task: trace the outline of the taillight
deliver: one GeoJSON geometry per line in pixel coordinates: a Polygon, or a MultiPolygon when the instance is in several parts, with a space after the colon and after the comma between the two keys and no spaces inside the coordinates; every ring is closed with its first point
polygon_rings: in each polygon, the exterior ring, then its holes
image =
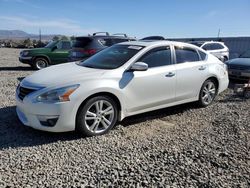
{"type": "Polygon", "coordinates": [[[96,53],[96,50],[94,49],[86,49],[88,50],[83,50],[83,52],[89,55],[92,55],[96,53]]]}

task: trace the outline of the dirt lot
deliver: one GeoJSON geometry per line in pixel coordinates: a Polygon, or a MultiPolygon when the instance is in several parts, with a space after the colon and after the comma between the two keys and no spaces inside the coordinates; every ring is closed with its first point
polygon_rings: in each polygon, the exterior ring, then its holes
{"type": "Polygon", "coordinates": [[[148,113],[128,118],[119,124],[108,135],[90,138],[81,138],[73,132],[56,134],[37,131],[22,125],[18,120],[15,113],[15,89],[20,79],[32,73],[29,67],[18,62],[18,55],[20,50],[0,48],[0,187],[83,187],[87,185],[91,187],[104,187],[108,186],[121,187],[129,186],[134,187],[250,187],[250,100],[244,100],[233,95],[230,89],[218,96],[214,104],[206,108],[200,109],[194,104],[188,104],[148,113]]]}

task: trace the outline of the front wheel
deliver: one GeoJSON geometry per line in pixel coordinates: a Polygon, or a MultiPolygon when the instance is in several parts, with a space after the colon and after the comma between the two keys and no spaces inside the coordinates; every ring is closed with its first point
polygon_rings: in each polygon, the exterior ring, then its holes
{"type": "Polygon", "coordinates": [[[48,67],[48,61],[44,58],[36,58],[33,63],[33,66],[32,67],[37,70],[40,70],[44,68],[48,67]]]}
{"type": "Polygon", "coordinates": [[[200,91],[199,98],[199,104],[201,107],[205,107],[211,104],[214,100],[217,94],[217,86],[215,81],[211,79],[209,79],[205,81],[202,86],[200,91]]]}
{"type": "Polygon", "coordinates": [[[80,132],[83,136],[94,136],[101,135],[106,133],[111,129],[112,129],[115,124],[117,120],[117,115],[118,113],[117,106],[113,99],[107,96],[98,96],[88,100],[84,106],[80,107],[80,108],[77,114],[76,121],[76,130],[80,132]]]}

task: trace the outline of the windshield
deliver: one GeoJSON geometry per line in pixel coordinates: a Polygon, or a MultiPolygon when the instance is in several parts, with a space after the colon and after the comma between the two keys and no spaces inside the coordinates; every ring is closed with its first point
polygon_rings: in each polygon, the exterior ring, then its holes
{"type": "Polygon", "coordinates": [[[79,63],[80,66],[88,67],[92,68],[101,69],[113,69],[117,68],[121,66],[125,63],[141,50],[143,48],[142,46],[128,45],[114,45],[110,47],[105,49],[86,60],[79,63]]]}
{"type": "Polygon", "coordinates": [[[51,48],[59,41],[51,41],[44,47],[47,48],[51,48]]]}
{"type": "Polygon", "coordinates": [[[244,58],[250,58],[250,50],[249,50],[245,52],[239,57],[244,58]]]}

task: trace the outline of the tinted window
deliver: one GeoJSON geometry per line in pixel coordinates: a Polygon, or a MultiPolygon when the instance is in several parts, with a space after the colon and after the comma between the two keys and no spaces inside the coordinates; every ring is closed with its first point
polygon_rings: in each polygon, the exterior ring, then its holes
{"type": "Polygon", "coordinates": [[[205,60],[207,56],[207,54],[199,50],[198,51],[200,55],[201,60],[205,60]]]}
{"type": "Polygon", "coordinates": [[[62,44],[62,49],[70,49],[71,47],[71,42],[69,41],[63,41],[62,44]]]}
{"type": "Polygon", "coordinates": [[[176,59],[176,63],[192,62],[196,61],[200,61],[199,56],[196,50],[191,48],[183,47],[175,47],[176,59]]]}
{"type": "Polygon", "coordinates": [[[206,50],[214,50],[223,49],[224,48],[221,44],[217,43],[207,43],[209,44],[205,44],[202,48],[206,50]]]}
{"type": "Polygon", "coordinates": [[[114,45],[101,51],[84,61],[80,62],[79,66],[80,65],[86,67],[92,68],[103,69],[113,69],[117,68],[121,66],[125,63],[143,48],[144,47],[139,46],[123,45],[114,45]]]}
{"type": "Polygon", "coordinates": [[[170,47],[162,47],[153,50],[149,52],[140,59],[139,61],[143,62],[147,64],[149,68],[163,66],[171,64],[171,52],[170,47]]]}
{"type": "Polygon", "coordinates": [[[73,46],[73,47],[78,48],[83,48],[87,46],[92,40],[91,38],[87,37],[79,37],[77,38],[76,39],[76,40],[73,46]]]}
{"type": "Polygon", "coordinates": [[[104,39],[100,39],[99,42],[104,46],[112,46],[113,44],[113,42],[111,38],[102,38],[104,39]]]}

